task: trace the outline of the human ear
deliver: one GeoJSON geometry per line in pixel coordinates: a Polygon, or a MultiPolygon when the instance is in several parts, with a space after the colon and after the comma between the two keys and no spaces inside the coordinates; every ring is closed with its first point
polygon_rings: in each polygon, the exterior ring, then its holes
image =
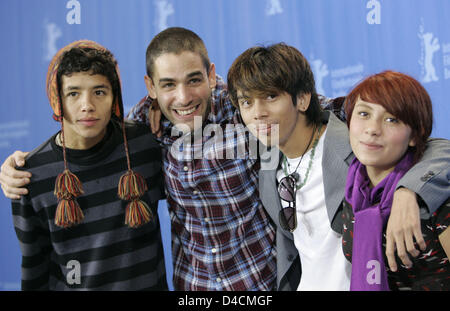
{"type": "Polygon", "coordinates": [[[311,95],[310,93],[306,93],[299,95],[298,93],[297,98],[297,109],[301,112],[305,112],[308,108],[310,103],[311,95]]]}
{"type": "Polygon", "coordinates": [[[208,75],[209,84],[211,89],[215,88],[216,86],[216,77],[215,64],[211,62],[208,75]]]}
{"type": "Polygon", "coordinates": [[[154,99],[158,96],[156,96],[156,92],[154,84],[152,78],[151,78],[147,75],[145,75],[144,80],[145,80],[145,84],[148,92],[148,95],[153,99],[154,99]]]}

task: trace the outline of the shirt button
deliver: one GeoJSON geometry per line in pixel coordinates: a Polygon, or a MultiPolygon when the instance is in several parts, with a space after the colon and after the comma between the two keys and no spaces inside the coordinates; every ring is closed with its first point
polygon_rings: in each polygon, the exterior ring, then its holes
{"type": "Polygon", "coordinates": [[[422,177],[420,179],[425,182],[429,180],[435,175],[434,172],[430,171],[422,177]]]}
{"type": "Polygon", "coordinates": [[[222,281],[221,278],[217,277],[219,278],[216,278],[216,282],[220,283],[222,281]]]}
{"type": "Polygon", "coordinates": [[[197,195],[198,193],[197,189],[196,191],[195,189],[193,192],[194,195],[197,195]]]}
{"type": "Polygon", "coordinates": [[[209,222],[210,220],[207,216],[204,220],[205,222],[209,222]]]}
{"type": "Polygon", "coordinates": [[[183,170],[186,171],[190,170],[189,169],[187,166],[184,166],[183,170]]]}
{"type": "Polygon", "coordinates": [[[212,253],[216,253],[217,251],[216,247],[215,249],[214,247],[211,251],[212,253]]]}

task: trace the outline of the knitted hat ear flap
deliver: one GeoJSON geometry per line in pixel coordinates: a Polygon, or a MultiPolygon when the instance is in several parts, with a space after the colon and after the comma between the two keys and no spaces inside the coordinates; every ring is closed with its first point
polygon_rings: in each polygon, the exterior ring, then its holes
{"type": "Polygon", "coordinates": [[[84,215],[76,199],[76,198],[84,193],[80,180],[68,168],[66,157],[66,152],[64,134],[64,125],[61,117],[61,140],[63,148],[64,168],[65,166],[63,173],[59,174],[56,179],[54,193],[58,200],[55,216],[55,225],[65,228],[71,227],[80,223],[84,219],[84,215]]]}
{"type": "Polygon", "coordinates": [[[153,220],[154,216],[153,213],[147,204],[139,198],[148,190],[147,183],[142,176],[131,169],[129,153],[124,121],[122,117],[122,128],[123,136],[128,168],[127,172],[121,176],[118,186],[118,195],[122,200],[131,201],[127,205],[125,213],[125,224],[132,228],[137,228],[153,220]]]}

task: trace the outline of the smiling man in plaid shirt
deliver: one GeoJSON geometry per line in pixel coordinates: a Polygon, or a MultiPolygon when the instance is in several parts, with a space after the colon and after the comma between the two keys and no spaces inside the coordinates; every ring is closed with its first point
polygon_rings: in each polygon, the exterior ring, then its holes
{"type": "MultiPolygon", "coordinates": [[[[276,276],[276,265],[275,230],[260,201],[258,190],[258,178],[259,160],[250,156],[247,148],[242,156],[236,156],[237,148],[248,145],[248,136],[236,134],[235,126],[242,123],[239,115],[229,100],[225,83],[215,72],[214,64],[210,63],[204,43],[194,32],[181,28],[169,28],[154,37],[147,50],[147,75],[145,79],[149,95],[131,110],[127,118],[149,123],[148,115],[155,98],[162,112],[162,126],[158,129],[163,150],[165,178],[168,194],[167,198],[172,226],[172,245],[174,269],[174,286],[176,290],[274,290],[276,276]],[[180,158],[173,154],[174,143],[179,142],[179,132],[193,136],[192,144],[183,145],[184,157],[180,158]],[[222,134],[224,143],[217,144],[216,135],[206,135],[208,125],[215,125],[222,134]],[[191,154],[192,150],[200,150],[202,154],[191,154]],[[193,122],[197,118],[201,118],[202,122],[193,122]],[[197,136],[198,130],[204,134],[197,136]]],[[[152,124],[153,129],[158,128],[158,124],[152,124]]]]}
{"type": "MultiPolygon", "coordinates": [[[[146,84],[150,95],[132,109],[128,118],[149,123],[147,115],[153,98],[157,98],[159,106],[163,114],[161,143],[163,147],[164,167],[172,232],[173,272],[173,281],[175,290],[272,290],[276,276],[275,229],[267,216],[259,199],[257,187],[258,161],[247,156],[241,159],[226,159],[226,155],[209,159],[202,156],[177,158],[170,150],[180,136],[174,126],[181,129],[185,125],[187,134],[194,130],[194,117],[204,119],[199,124],[200,130],[208,124],[215,124],[221,127],[226,142],[221,148],[234,150],[243,136],[235,137],[235,131],[225,125],[237,123],[234,107],[229,102],[224,82],[215,73],[214,64],[210,63],[206,49],[202,41],[194,32],[181,28],[169,28],[154,37],[147,50],[147,69],[146,84]]],[[[199,144],[204,155],[207,151],[208,142],[214,137],[202,135],[193,144],[194,150],[199,144]]]]}

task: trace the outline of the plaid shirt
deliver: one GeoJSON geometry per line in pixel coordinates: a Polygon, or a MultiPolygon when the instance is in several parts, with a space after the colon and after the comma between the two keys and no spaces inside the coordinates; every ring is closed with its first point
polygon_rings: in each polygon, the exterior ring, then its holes
{"type": "MultiPolygon", "coordinates": [[[[240,117],[228,98],[226,86],[221,77],[217,76],[217,85],[212,94],[211,110],[202,129],[204,135],[193,134],[188,137],[183,137],[171,135],[173,125],[163,117],[163,135],[160,141],[163,147],[166,185],[168,194],[167,198],[172,226],[172,245],[174,269],[173,282],[176,290],[270,290],[274,289],[276,278],[275,228],[260,201],[258,190],[258,180],[259,160],[249,154],[249,136],[236,134],[235,125],[241,124],[240,117]],[[220,127],[222,135],[213,135],[212,125],[220,127]]],[[[145,98],[129,113],[128,118],[148,123],[148,112],[152,99],[145,98]]],[[[334,102],[320,96],[322,106],[332,107],[334,102]]],[[[342,112],[339,105],[336,110],[342,112]]]]}
{"type": "MultiPolygon", "coordinates": [[[[167,198],[171,220],[173,261],[173,282],[176,290],[272,290],[275,284],[276,272],[275,229],[263,207],[258,195],[258,177],[259,161],[250,157],[247,151],[238,158],[237,148],[247,142],[246,135],[237,135],[233,126],[226,126],[240,123],[235,109],[228,99],[226,85],[218,75],[216,89],[212,92],[211,109],[203,128],[208,128],[208,124],[218,126],[223,130],[223,143],[218,144],[216,138],[221,135],[200,135],[199,139],[194,137],[192,145],[179,145],[183,138],[171,135],[173,125],[164,118],[163,123],[163,135],[160,140],[163,145],[165,177],[168,194],[167,198]],[[175,146],[183,151],[183,157],[179,158],[170,151],[175,146]],[[196,150],[204,151],[198,156],[190,152],[196,150]],[[237,156],[232,159],[226,159],[230,152],[237,156]]],[[[128,118],[148,123],[148,111],[152,101],[146,98],[131,110],[128,118]]]]}

